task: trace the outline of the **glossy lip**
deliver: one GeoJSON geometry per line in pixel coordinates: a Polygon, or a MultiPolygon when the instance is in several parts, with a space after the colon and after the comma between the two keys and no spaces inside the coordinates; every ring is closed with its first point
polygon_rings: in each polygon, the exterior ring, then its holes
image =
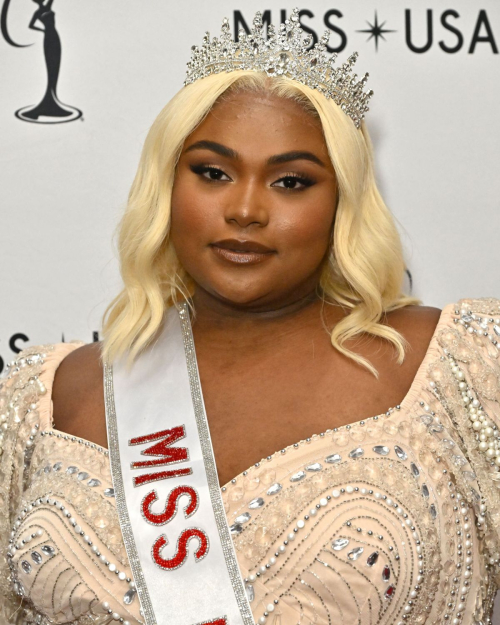
{"type": "Polygon", "coordinates": [[[249,240],[227,239],[213,242],[211,245],[220,248],[233,251],[233,252],[254,253],[270,253],[276,251],[260,243],[249,240]]]}
{"type": "Polygon", "coordinates": [[[226,239],[210,244],[210,246],[218,256],[232,263],[248,265],[259,263],[271,257],[276,251],[257,242],[248,240],[226,239]]]}

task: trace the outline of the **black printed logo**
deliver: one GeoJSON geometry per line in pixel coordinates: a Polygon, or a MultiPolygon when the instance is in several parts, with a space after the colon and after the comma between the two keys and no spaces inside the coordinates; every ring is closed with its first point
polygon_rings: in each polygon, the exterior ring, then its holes
{"type": "MultiPolygon", "coordinates": [[[[75,107],[61,102],[57,94],[57,87],[61,65],[62,48],[61,41],[56,25],[56,17],[53,7],[54,0],[32,0],[37,6],[27,27],[32,30],[43,33],[43,52],[45,60],[47,80],[46,92],[38,104],[25,106],[14,112],[17,118],[24,121],[47,124],[61,123],[73,121],[82,117],[82,111],[75,107]]],[[[4,0],[0,20],[1,32],[6,42],[15,48],[23,48],[34,44],[18,44],[11,37],[8,30],[7,19],[10,0],[4,0]]]]}

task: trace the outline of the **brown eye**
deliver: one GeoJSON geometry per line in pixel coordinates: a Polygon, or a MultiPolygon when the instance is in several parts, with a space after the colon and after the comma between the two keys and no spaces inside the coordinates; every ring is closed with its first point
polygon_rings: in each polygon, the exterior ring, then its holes
{"type": "Polygon", "coordinates": [[[288,177],[283,179],[283,183],[285,188],[294,189],[301,183],[295,178],[292,178],[288,177]]]}
{"type": "Polygon", "coordinates": [[[290,190],[302,190],[313,185],[315,181],[305,176],[289,175],[281,178],[275,183],[271,186],[276,186],[290,190]],[[283,186],[279,185],[279,183],[283,183],[283,186]]]}
{"type": "Polygon", "coordinates": [[[190,168],[192,172],[210,181],[218,181],[231,180],[221,169],[215,167],[203,165],[191,165],[190,168]]]}

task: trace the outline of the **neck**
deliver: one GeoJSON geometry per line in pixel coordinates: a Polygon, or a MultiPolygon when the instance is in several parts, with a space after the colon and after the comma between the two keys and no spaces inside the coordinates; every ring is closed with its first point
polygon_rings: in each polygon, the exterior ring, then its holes
{"type": "Polygon", "coordinates": [[[319,300],[315,289],[296,295],[291,295],[287,298],[277,302],[244,304],[242,305],[215,297],[198,286],[192,298],[197,318],[204,317],[215,319],[222,318],[226,321],[234,320],[245,321],[253,320],[257,321],[287,317],[313,304],[319,300]]]}
{"type": "MultiPolygon", "coordinates": [[[[312,324],[316,325],[320,319],[323,302],[314,289],[304,294],[281,301],[252,307],[236,305],[216,298],[198,286],[192,298],[195,312],[192,325],[195,338],[217,343],[235,342],[255,347],[258,345],[263,346],[272,340],[276,340],[277,335],[281,336],[298,333],[312,324]]],[[[336,309],[335,316],[341,317],[343,313],[340,306],[327,306],[336,309]]]]}

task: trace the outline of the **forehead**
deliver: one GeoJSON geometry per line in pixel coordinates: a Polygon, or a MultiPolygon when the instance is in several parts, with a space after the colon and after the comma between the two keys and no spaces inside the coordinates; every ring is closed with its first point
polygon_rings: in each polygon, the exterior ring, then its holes
{"type": "Polygon", "coordinates": [[[305,109],[303,105],[289,98],[283,98],[271,93],[250,91],[240,91],[225,94],[216,102],[206,117],[187,139],[185,146],[203,139],[217,141],[242,153],[259,151],[266,155],[298,149],[311,151],[326,156],[327,150],[319,118],[305,109]]]}

